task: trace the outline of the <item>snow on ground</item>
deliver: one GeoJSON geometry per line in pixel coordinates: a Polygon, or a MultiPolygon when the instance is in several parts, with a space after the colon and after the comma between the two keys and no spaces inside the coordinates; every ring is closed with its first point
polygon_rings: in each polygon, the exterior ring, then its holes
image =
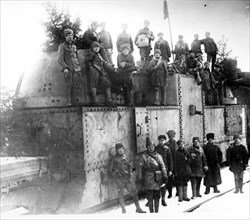
{"type": "MultiPolygon", "coordinates": [[[[159,213],[149,213],[148,207],[145,207],[146,199],[140,200],[141,207],[148,213],[142,214],[136,213],[134,204],[130,204],[126,206],[127,213],[122,215],[120,205],[118,203],[117,206],[92,214],[81,214],[67,215],[63,214],[49,215],[22,215],[18,212],[7,213],[4,215],[0,215],[1,219],[191,219],[228,219],[250,219],[250,213],[249,209],[250,205],[250,170],[249,168],[245,171],[244,178],[245,185],[243,186],[244,194],[239,193],[234,195],[234,179],[233,174],[229,170],[228,167],[221,169],[222,181],[223,183],[217,187],[221,192],[220,194],[214,193],[212,188],[209,195],[204,195],[205,188],[202,181],[201,190],[202,198],[197,198],[188,202],[178,202],[178,198],[174,196],[170,199],[166,199],[168,206],[166,207],[160,206],[159,213]],[[183,212],[195,206],[209,199],[211,199],[192,212],[183,212]],[[220,195],[227,191],[229,192],[221,196],[220,195]]],[[[191,185],[189,181],[188,190],[188,194],[191,198],[191,185]]],[[[175,189],[172,194],[175,195],[175,189]]]]}

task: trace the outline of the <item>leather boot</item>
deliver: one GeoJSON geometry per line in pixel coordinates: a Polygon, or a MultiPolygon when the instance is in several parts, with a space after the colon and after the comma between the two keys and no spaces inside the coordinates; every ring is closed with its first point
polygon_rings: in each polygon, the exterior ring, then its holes
{"type": "Polygon", "coordinates": [[[244,193],[242,187],[243,189],[243,178],[240,178],[239,181],[239,187],[240,193],[244,193]]]}
{"type": "Polygon", "coordinates": [[[155,213],[158,213],[159,209],[159,199],[154,199],[154,200],[155,213]]]}
{"type": "Polygon", "coordinates": [[[132,92],[130,91],[126,91],[125,94],[125,105],[130,107],[131,105],[132,107],[132,92]]]}
{"type": "Polygon", "coordinates": [[[161,100],[162,98],[161,102],[162,100],[161,104],[164,106],[168,105],[167,104],[167,88],[165,87],[163,88],[162,89],[162,93],[161,100]]]}
{"type": "Polygon", "coordinates": [[[151,199],[148,201],[148,205],[150,213],[153,213],[154,212],[153,203],[153,199],[151,199]]]}
{"type": "Polygon", "coordinates": [[[162,206],[167,206],[165,199],[166,191],[166,186],[162,187],[164,188],[161,188],[162,199],[161,204],[162,202],[162,206]]]}
{"type": "Polygon", "coordinates": [[[111,89],[109,88],[110,89],[106,89],[106,103],[108,107],[115,107],[117,106],[113,103],[111,95],[111,89]]]}
{"type": "Polygon", "coordinates": [[[160,90],[157,86],[157,88],[155,88],[154,94],[154,98],[155,100],[153,104],[153,105],[158,106],[160,105],[160,90]]]}
{"type": "Polygon", "coordinates": [[[200,194],[200,188],[201,180],[197,182],[196,189],[196,196],[198,197],[202,197],[200,194]]]}
{"type": "Polygon", "coordinates": [[[136,212],[139,213],[146,213],[146,211],[143,211],[140,206],[138,197],[137,196],[133,196],[133,200],[135,204],[136,208],[136,212]]]}
{"type": "Polygon", "coordinates": [[[92,98],[91,103],[94,107],[95,106],[97,105],[97,92],[96,88],[91,88],[91,100],[92,98]]]}
{"type": "Polygon", "coordinates": [[[193,198],[197,197],[196,192],[196,184],[197,186],[196,180],[191,180],[192,196],[191,199],[195,199],[193,198]]]}
{"type": "Polygon", "coordinates": [[[220,192],[217,188],[217,186],[212,187],[214,188],[214,193],[220,193],[220,192]]]}
{"type": "Polygon", "coordinates": [[[183,186],[183,200],[186,201],[190,201],[190,200],[187,196],[187,186],[183,186]]]}
{"type": "Polygon", "coordinates": [[[211,187],[207,186],[204,194],[209,194],[210,192],[210,188],[211,187]]]}
{"type": "Polygon", "coordinates": [[[235,184],[235,189],[234,193],[238,193],[239,191],[239,180],[235,177],[237,176],[234,176],[235,184]]]}
{"type": "Polygon", "coordinates": [[[121,207],[122,209],[122,213],[126,213],[125,204],[123,196],[118,195],[118,199],[121,207]]]}
{"type": "Polygon", "coordinates": [[[178,201],[181,202],[183,201],[183,187],[182,186],[178,186],[178,197],[179,197],[178,201]]]}

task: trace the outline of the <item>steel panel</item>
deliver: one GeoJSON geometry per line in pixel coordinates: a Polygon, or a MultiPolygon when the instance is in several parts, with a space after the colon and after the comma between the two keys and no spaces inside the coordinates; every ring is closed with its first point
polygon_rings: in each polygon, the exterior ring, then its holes
{"type": "Polygon", "coordinates": [[[198,114],[194,115],[190,115],[189,112],[189,105],[195,105],[197,111],[202,111],[202,95],[201,86],[198,86],[196,81],[194,77],[182,75],[180,75],[180,92],[179,96],[181,109],[181,113],[183,130],[183,138],[185,142],[190,143],[191,143],[192,139],[194,136],[198,136],[202,141],[203,139],[203,116],[198,114]]]}

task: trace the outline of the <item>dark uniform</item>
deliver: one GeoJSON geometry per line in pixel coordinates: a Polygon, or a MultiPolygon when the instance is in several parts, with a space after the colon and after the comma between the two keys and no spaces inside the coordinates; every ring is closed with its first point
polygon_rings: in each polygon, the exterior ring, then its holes
{"type": "MultiPolygon", "coordinates": [[[[148,202],[150,212],[158,212],[159,208],[160,191],[160,187],[162,183],[162,175],[164,177],[163,178],[167,178],[167,174],[164,162],[161,155],[156,152],[157,151],[151,152],[147,150],[142,156],[139,163],[139,179],[143,179],[144,189],[146,191],[148,202]]],[[[147,146],[148,149],[150,146],[147,146]]]]}
{"type": "MultiPolygon", "coordinates": [[[[66,68],[68,71],[64,76],[66,84],[67,84],[68,88],[68,93],[69,91],[68,98],[68,105],[71,105],[72,94],[73,84],[73,75],[76,74],[80,74],[81,70],[81,69],[77,52],[77,49],[73,42],[69,42],[65,41],[65,42],[59,45],[58,52],[58,63],[61,65],[62,69],[61,71],[64,72],[66,68]]],[[[65,38],[67,35],[68,34],[73,34],[73,31],[70,29],[65,29],[64,32],[65,38]]]]}
{"type": "Polygon", "coordinates": [[[125,31],[124,31],[118,35],[116,43],[117,48],[118,52],[122,52],[121,47],[121,46],[125,44],[129,44],[129,46],[131,50],[132,53],[134,50],[133,43],[133,39],[132,41],[131,35],[130,35],[125,31]]]}
{"type": "MultiPolygon", "coordinates": [[[[214,188],[214,192],[219,192],[219,191],[216,186],[222,183],[220,171],[220,164],[222,161],[222,152],[220,148],[216,145],[208,142],[203,148],[206,158],[207,162],[208,170],[204,179],[204,184],[206,187],[206,192],[204,193],[208,194],[210,191],[210,187],[212,187],[214,188]]],[[[207,140],[212,139],[214,139],[214,134],[212,133],[208,133],[207,136],[207,140]]]]}
{"type": "Polygon", "coordinates": [[[162,60],[166,60],[165,61],[169,62],[169,58],[171,57],[171,53],[169,45],[167,41],[162,39],[163,40],[159,40],[155,43],[154,50],[159,49],[160,49],[162,57],[162,60]]]}
{"type": "Polygon", "coordinates": [[[181,35],[178,36],[179,39],[175,46],[175,48],[174,52],[176,55],[175,60],[179,60],[181,59],[181,55],[183,54],[185,55],[189,53],[189,48],[187,43],[183,41],[183,36],[181,35]]]}
{"type": "MultiPolygon", "coordinates": [[[[169,173],[170,171],[173,172],[173,164],[171,152],[169,147],[165,144],[164,145],[158,144],[155,149],[155,151],[161,155],[163,159],[166,168],[166,172],[169,173]]],[[[162,188],[161,186],[162,201],[162,205],[165,206],[167,205],[165,201],[165,197],[167,186],[167,180],[166,178],[165,184],[162,188]]],[[[158,139],[161,137],[160,135],[158,139]]]]}
{"type": "MultiPolygon", "coordinates": [[[[92,99],[92,103],[93,105],[97,105],[97,89],[105,90],[106,94],[107,102],[108,105],[112,105],[111,90],[111,84],[109,74],[109,72],[114,72],[115,70],[114,68],[105,61],[99,52],[95,52],[92,50],[86,55],[85,65],[89,75],[90,84],[92,99]]],[[[100,47],[100,44],[97,42],[93,42],[92,45],[92,49],[95,47],[100,47]]]]}
{"type": "Polygon", "coordinates": [[[195,145],[194,142],[197,141],[199,142],[199,138],[198,137],[194,137],[193,140],[193,146],[191,146],[188,150],[191,156],[191,165],[190,163],[191,169],[191,178],[192,194],[192,198],[199,197],[201,197],[200,192],[200,186],[202,178],[205,176],[205,173],[203,172],[207,171],[207,163],[205,155],[203,149],[199,145],[195,145]]]}
{"type": "MultiPolygon", "coordinates": [[[[117,185],[118,191],[118,197],[122,210],[123,213],[126,213],[125,205],[124,200],[124,193],[125,189],[129,192],[133,199],[136,206],[136,212],[142,213],[146,213],[140,208],[139,201],[137,195],[137,190],[134,182],[132,176],[132,168],[127,158],[124,154],[116,154],[110,161],[108,168],[108,171],[111,176],[115,179],[117,185]]],[[[118,143],[115,147],[117,152],[119,148],[124,148],[122,144],[118,143]]]]}
{"type": "Polygon", "coordinates": [[[180,202],[184,201],[188,201],[190,200],[187,196],[187,184],[190,178],[191,172],[190,164],[191,162],[191,157],[188,151],[182,146],[179,145],[184,144],[184,142],[180,140],[178,140],[177,143],[179,147],[178,148],[176,151],[175,166],[175,170],[174,174],[176,183],[176,185],[178,188],[179,203],[180,202]]]}
{"type": "MultiPolygon", "coordinates": [[[[150,76],[150,80],[151,84],[154,88],[155,92],[155,100],[153,104],[156,105],[161,105],[159,104],[166,105],[167,103],[167,82],[169,75],[168,77],[168,72],[166,64],[162,60],[161,58],[154,57],[149,63],[148,70],[151,75],[150,76]],[[160,91],[161,93],[161,103],[160,100],[160,91]]],[[[161,56],[161,51],[158,49],[156,49],[154,53],[159,53],[161,56]]]]}
{"type": "MultiPolygon", "coordinates": [[[[125,99],[125,103],[128,107],[132,105],[132,91],[133,85],[132,76],[132,72],[137,70],[134,59],[133,54],[129,53],[126,55],[121,52],[121,53],[118,54],[117,61],[118,68],[117,72],[112,73],[110,74],[111,78],[112,86],[113,89],[118,90],[117,92],[119,92],[121,88],[122,89],[125,99]],[[125,63],[125,66],[122,66],[122,63],[125,63]]],[[[131,50],[130,49],[129,45],[126,44],[120,47],[122,52],[125,49],[131,50]]]]}
{"type": "MultiPolygon", "coordinates": [[[[243,186],[243,178],[244,170],[245,170],[248,163],[248,154],[246,148],[242,144],[238,143],[234,143],[233,145],[229,147],[228,152],[228,156],[229,168],[232,173],[233,171],[235,183],[235,193],[237,193],[240,191],[242,194],[243,192],[242,188],[243,186]]],[[[239,135],[234,135],[234,140],[238,138],[239,140],[239,135]]]]}
{"type": "Polygon", "coordinates": [[[202,53],[201,48],[201,43],[199,39],[198,40],[199,36],[200,35],[196,34],[194,36],[195,38],[191,44],[191,51],[195,52],[194,53],[196,57],[198,55],[196,54],[202,53]]]}

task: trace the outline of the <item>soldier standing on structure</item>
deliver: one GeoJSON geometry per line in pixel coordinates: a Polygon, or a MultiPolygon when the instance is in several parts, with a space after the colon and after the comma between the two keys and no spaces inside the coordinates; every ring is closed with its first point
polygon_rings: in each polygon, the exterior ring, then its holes
{"type": "Polygon", "coordinates": [[[184,55],[182,54],[187,55],[189,53],[189,49],[188,45],[183,39],[183,35],[179,35],[178,38],[178,40],[175,46],[174,54],[176,54],[175,60],[179,60],[181,59],[181,55],[184,55]]]}
{"type": "Polygon", "coordinates": [[[199,39],[199,35],[197,34],[195,34],[194,37],[194,39],[191,45],[191,51],[193,51],[196,57],[199,53],[202,54],[201,47],[201,43],[199,39]]]}
{"type": "Polygon", "coordinates": [[[192,195],[192,199],[194,199],[196,197],[201,197],[200,192],[200,186],[202,178],[205,176],[205,173],[208,169],[206,159],[206,157],[202,148],[200,145],[199,137],[194,137],[193,140],[193,144],[188,150],[191,156],[191,165],[190,163],[191,169],[191,179],[192,195]]]}
{"type": "Polygon", "coordinates": [[[136,207],[136,212],[139,213],[147,213],[141,209],[138,198],[136,186],[133,180],[132,169],[132,168],[127,158],[124,153],[124,147],[121,143],[117,143],[115,146],[116,150],[116,154],[111,160],[108,169],[109,174],[113,177],[114,177],[117,185],[118,191],[118,197],[120,205],[122,209],[122,213],[126,213],[124,198],[124,193],[125,189],[129,192],[132,197],[136,207]]]}
{"type": "Polygon", "coordinates": [[[178,144],[178,148],[176,152],[176,162],[175,167],[176,167],[174,175],[175,175],[176,186],[178,187],[178,193],[179,197],[178,201],[181,202],[184,200],[185,201],[190,201],[190,200],[187,196],[187,184],[190,178],[191,172],[190,164],[191,162],[191,158],[189,152],[184,147],[184,141],[182,140],[178,140],[177,143],[178,144]]]}
{"type": "Polygon", "coordinates": [[[144,28],[140,30],[139,31],[136,36],[135,39],[135,43],[139,49],[140,50],[140,54],[141,60],[149,60],[149,58],[150,52],[152,48],[151,47],[151,40],[152,42],[155,38],[152,31],[150,29],[149,31],[149,26],[150,22],[147,20],[145,20],[144,23],[144,28]]]}
{"type": "Polygon", "coordinates": [[[206,187],[206,189],[205,194],[209,194],[210,190],[210,186],[214,188],[214,193],[218,193],[221,192],[217,189],[217,185],[221,184],[222,183],[220,171],[220,164],[222,161],[222,152],[220,148],[216,145],[213,143],[214,139],[214,133],[208,133],[206,136],[208,142],[203,148],[206,158],[207,162],[208,170],[204,179],[204,184],[206,187]]]}
{"type": "Polygon", "coordinates": [[[149,63],[148,70],[151,75],[150,80],[151,84],[154,88],[154,102],[153,104],[157,106],[162,105],[166,106],[167,104],[167,90],[168,72],[166,64],[162,60],[161,55],[161,51],[158,49],[156,49],[154,53],[154,57],[149,63]],[[160,99],[160,91],[161,93],[161,102],[160,99]]]}
{"type": "Polygon", "coordinates": [[[162,59],[166,64],[167,65],[169,61],[170,56],[171,58],[171,53],[169,45],[167,41],[163,39],[163,33],[160,32],[158,35],[159,38],[157,42],[155,43],[154,50],[159,49],[160,49],[161,53],[162,59]]]}
{"type": "MultiPolygon", "coordinates": [[[[158,138],[159,143],[155,148],[156,152],[160,154],[162,156],[166,169],[168,176],[172,176],[173,166],[173,164],[171,152],[170,148],[166,145],[166,136],[164,135],[159,135],[158,138]]],[[[162,183],[165,184],[165,185],[161,187],[162,204],[163,206],[167,206],[165,199],[167,184],[167,178],[165,182],[166,183],[162,183]]]]}
{"type": "Polygon", "coordinates": [[[73,75],[76,74],[80,74],[81,70],[76,47],[73,43],[73,31],[70,29],[65,29],[64,31],[64,35],[66,39],[66,41],[59,46],[58,51],[58,59],[57,59],[62,68],[62,71],[64,74],[65,81],[68,87],[68,96],[67,105],[71,105],[73,85],[73,75]]]}
{"type": "Polygon", "coordinates": [[[125,44],[129,44],[129,46],[132,54],[134,50],[133,43],[133,41],[131,37],[127,32],[128,25],[127,24],[123,24],[122,26],[123,32],[118,35],[116,43],[117,49],[118,52],[122,52],[121,50],[121,46],[125,44]]]}
{"type": "MultiPolygon", "coordinates": [[[[175,173],[176,159],[176,151],[178,148],[178,146],[175,139],[176,132],[173,130],[169,130],[167,133],[169,139],[167,143],[166,144],[170,149],[171,150],[171,154],[173,163],[173,173],[175,173]]],[[[169,175],[167,187],[168,191],[168,198],[171,198],[172,196],[172,191],[174,180],[174,175],[171,175],[170,177],[169,175]]],[[[178,191],[176,186],[176,196],[178,196],[178,191]]]]}
{"type": "Polygon", "coordinates": [[[116,70],[106,62],[103,58],[99,52],[100,50],[100,44],[97,42],[93,42],[91,47],[91,51],[87,54],[85,61],[85,66],[87,71],[89,75],[90,86],[91,90],[92,105],[95,106],[101,105],[100,104],[97,99],[97,89],[105,90],[106,96],[106,102],[107,106],[113,107],[114,105],[112,101],[111,92],[111,84],[109,74],[109,72],[113,72],[116,70]]]}
{"type": "Polygon", "coordinates": [[[233,171],[235,183],[235,189],[234,193],[239,193],[237,192],[243,193],[243,177],[244,171],[246,168],[248,164],[248,154],[246,148],[241,144],[240,137],[239,135],[234,135],[233,140],[234,138],[234,144],[228,148],[228,156],[229,168],[232,173],[233,171]]]}
{"type": "Polygon", "coordinates": [[[208,62],[212,62],[212,66],[211,70],[213,71],[214,69],[214,65],[216,61],[216,57],[218,49],[216,44],[214,40],[211,38],[210,37],[210,32],[206,32],[205,35],[206,38],[201,40],[201,44],[204,44],[205,49],[205,53],[207,53],[207,60],[208,62]]]}
{"type": "Polygon", "coordinates": [[[120,47],[122,52],[118,54],[117,61],[118,68],[117,71],[110,74],[112,85],[112,86],[117,87],[121,87],[124,93],[125,99],[125,105],[130,106],[133,104],[132,99],[132,91],[133,85],[132,76],[132,72],[138,70],[137,66],[135,66],[135,62],[133,56],[130,52],[130,48],[129,44],[125,44],[120,47]]]}
{"type": "Polygon", "coordinates": [[[147,150],[142,156],[139,163],[139,180],[142,180],[144,185],[144,189],[146,192],[150,213],[154,213],[153,212],[157,213],[159,210],[160,188],[160,187],[167,177],[167,174],[164,162],[161,155],[156,152],[155,150],[155,146],[153,142],[149,142],[148,144],[147,142],[147,150]]]}
{"type": "Polygon", "coordinates": [[[103,22],[100,24],[102,31],[98,33],[100,37],[100,42],[101,42],[100,44],[103,48],[105,52],[108,59],[108,62],[112,64],[113,64],[112,57],[113,51],[113,47],[112,38],[109,32],[105,30],[106,26],[106,24],[107,23],[103,22]]]}

